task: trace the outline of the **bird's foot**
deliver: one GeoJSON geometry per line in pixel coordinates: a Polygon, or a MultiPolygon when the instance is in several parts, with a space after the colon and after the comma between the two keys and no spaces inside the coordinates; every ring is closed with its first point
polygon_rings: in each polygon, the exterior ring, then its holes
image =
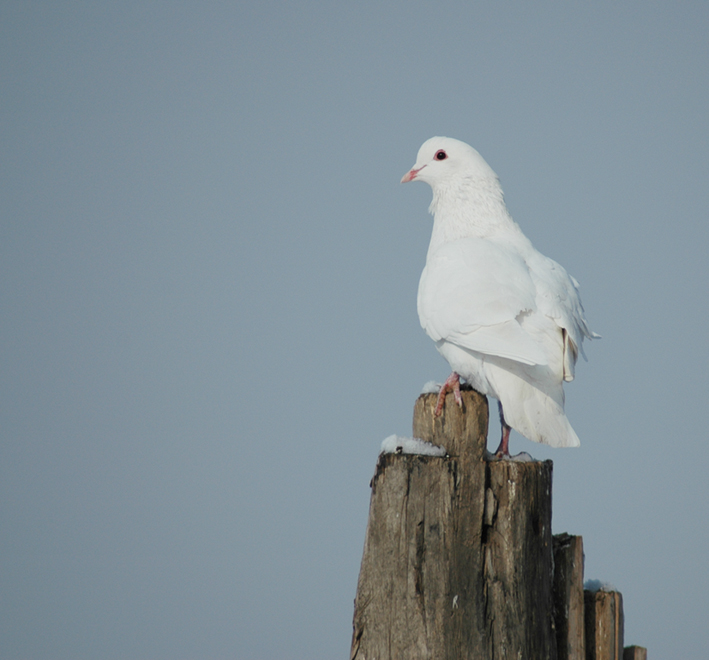
{"type": "Polygon", "coordinates": [[[441,387],[438,397],[436,407],[434,411],[434,416],[439,417],[442,413],[445,403],[445,399],[448,392],[453,392],[457,405],[462,408],[462,399],[460,391],[460,376],[454,371],[446,380],[441,387]]]}

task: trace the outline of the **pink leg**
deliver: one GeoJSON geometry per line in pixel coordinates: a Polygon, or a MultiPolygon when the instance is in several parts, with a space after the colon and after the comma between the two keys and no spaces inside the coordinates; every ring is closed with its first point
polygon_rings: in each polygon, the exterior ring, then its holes
{"type": "Polygon", "coordinates": [[[498,402],[500,420],[502,431],[501,443],[495,453],[496,456],[500,458],[510,456],[509,451],[509,439],[511,427],[505,421],[501,402],[498,402]]]}
{"type": "Polygon", "coordinates": [[[449,392],[453,392],[456,402],[459,407],[462,407],[462,399],[460,391],[460,383],[459,376],[456,372],[452,372],[442,386],[438,396],[437,404],[433,415],[437,417],[441,415],[444,407],[446,394],[449,392]]]}

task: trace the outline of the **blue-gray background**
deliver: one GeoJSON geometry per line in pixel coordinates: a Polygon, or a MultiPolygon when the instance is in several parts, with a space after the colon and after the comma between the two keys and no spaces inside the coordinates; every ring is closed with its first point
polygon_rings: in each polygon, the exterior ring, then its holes
{"type": "Polygon", "coordinates": [[[583,442],[579,450],[550,450],[513,435],[511,449],[554,460],[554,531],[582,534],[586,553],[586,577],[612,582],[625,596],[626,642],[647,645],[653,658],[709,656],[708,504],[706,419],[708,386],[709,6],[706,2],[493,3],[417,2],[138,2],[3,2],[0,6],[1,235],[0,656],[4,659],[326,659],[346,656],[373,471],[381,440],[391,433],[409,434],[414,400],[427,379],[445,379],[447,367],[419,326],[414,299],[431,229],[428,186],[398,184],[425,139],[439,133],[474,145],[500,175],[511,212],[537,247],[579,278],[589,322],[604,338],[587,346],[588,359],[567,389],[568,414],[583,442]]]}

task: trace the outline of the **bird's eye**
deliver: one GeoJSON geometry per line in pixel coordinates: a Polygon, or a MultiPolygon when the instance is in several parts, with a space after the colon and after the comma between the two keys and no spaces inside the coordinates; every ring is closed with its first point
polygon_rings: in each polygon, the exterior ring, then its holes
{"type": "Polygon", "coordinates": [[[440,161],[444,160],[448,157],[447,156],[446,152],[443,150],[439,150],[435,155],[435,159],[439,160],[440,161]]]}

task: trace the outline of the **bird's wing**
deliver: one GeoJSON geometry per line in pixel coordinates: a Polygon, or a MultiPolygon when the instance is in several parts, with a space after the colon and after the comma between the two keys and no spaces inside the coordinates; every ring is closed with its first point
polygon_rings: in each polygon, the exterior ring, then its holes
{"type": "Polygon", "coordinates": [[[584,338],[598,338],[598,335],[590,331],[584,315],[584,310],[580,299],[578,282],[566,272],[564,268],[551,259],[535,251],[527,260],[537,293],[536,300],[539,311],[553,320],[563,330],[564,350],[564,379],[568,381],[573,380],[575,364],[579,353],[585,357],[582,345],[584,338]]]}
{"type": "Polygon", "coordinates": [[[526,262],[516,251],[484,239],[466,238],[446,243],[429,256],[419,284],[418,308],[421,324],[434,341],[444,340],[483,354],[494,355],[527,364],[544,364],[548,362],[543,348],[527,333],[519,322],[524,316],[537,310],[535,285],[526,262]]]}

